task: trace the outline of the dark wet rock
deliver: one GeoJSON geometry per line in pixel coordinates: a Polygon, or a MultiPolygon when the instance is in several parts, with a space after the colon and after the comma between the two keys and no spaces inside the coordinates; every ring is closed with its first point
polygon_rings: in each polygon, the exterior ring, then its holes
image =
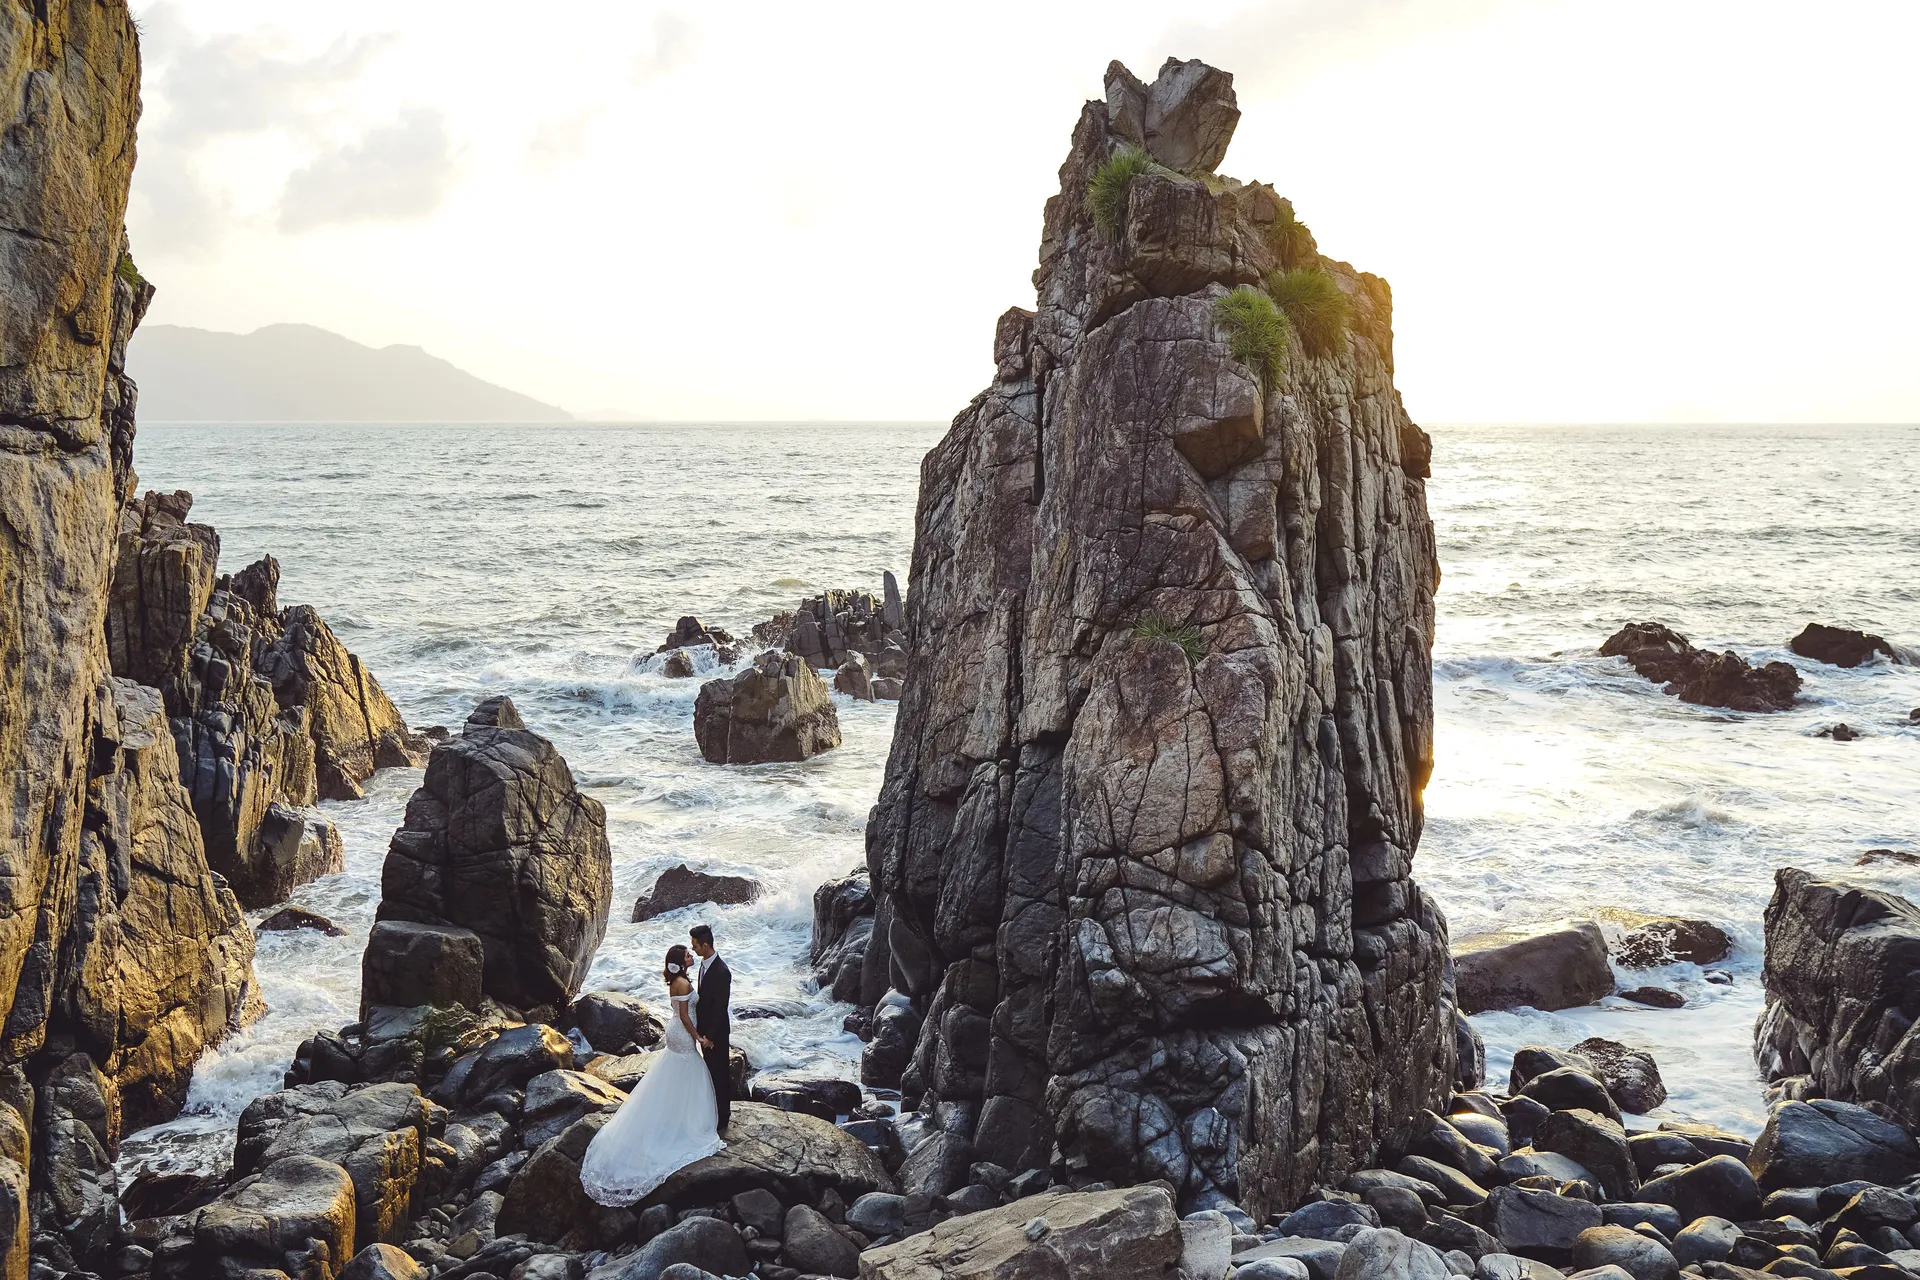
{"type": "Polygon", "coordinates": [[[1456,1109],[1446,1117],[1447,1122],[1472,1142],[1494,1153],[1495,1159],[1509,1154],[1513,1145],[1506,1121],[1497,1115],[1490,1116],[1478,1111],[1458,1109],[1459,1103],[1456,1098],[1456,1109]]]}
{"type": "Polygon", "coordinates": [[[1525,1147],[1499,1161],[1497,1166],[1503,1178],[1511,1182],[1530,1177],[1546,1177],[1557,1183],[1585,1181],[1597,1186],[1601,1182],[1594,1172],[1570,1156],[1556,1151],[1537,1150],[1532,1147],[1525,1147]]]}
{"type": "Polygon", "coordinates": [[[1708,921],[1690,918],[1650,915],[1618,909],[1608,909],[1599,913],[1603,919],[1625,930],[1612,949],[1616,961],[1626,968],[1652,968],[1680,961],[1706,965],[1724,960],[1731,952],[1731,939],[1722,929],[1708,921]]]}
{"type": "Polygon", "coordinates": [[[650,1198],[650,1202],[685,1206],[711,1204],[751,1187],[767,1188],[786,1202],[811,1201],[830,1188],[847,1202],[873,1191],[894,1192],[896,1184],[875,1155],[855,1137],[825,1121],[805,1114],[784,1112],[755,1102],[734,1102],[725,1150],[679,1170],[650,1198]]]}
{"type": "Polygon", "coordinates": [[[602,1247],[632,1225],[632,1215],[623,1210],[609,1210],[588,1198],[580,1182],[580,1163],[595,1133],[611,1118],[606,1113],[593,1113],[582,1118],[535,1150],[512,1176],[495,1222],[498,1235],[521,1234],[532,1240],[562,1244],[575,1248],[602,1247]]]}
{"type": "Polygon", "coordinates": [[[469,1103],[479,1101],[502,1089],[523,1087],[536,1076],[553,1070],[572,1067],[573,1049],[565,1037],[552,1027],[542,1024],[528,1024],[504,1030],[476,1054],[460,1080],[458,1097],[469,1103]]]}
{"type": "Polygon", "coordinates": [[[434,750],[422,785],[409,800],[405,823],[393,836],[384,867],[378,919],[471,929],[480,937],[484,952],[483,993],[510,1009],[553,1017],[576,994],[604,933],[611,897],[611,860],[602,805],[578,791],[567,763],[549,741],[525,728],[510,700],[495,697],[477,706],[459,737],[434,750]]]}
{"type": "Polygon", "coordinates": [[[1362,1228],[1353,1234],[1336,1272],[1336,1280],[1447,1280],[1452,1268],[1439,1251],[1390,1228],[1362,1228]]]}
{"type": "Polygon", "coordinates": [[[1852,1104],[1824,1099],[1807,1102],[1789,1101],[1773,1107],[1748,1159],[1755,1179],[1762,1189],[1830,1185],[1856,1179],[1892,1186],[1920,1172],[1920,1148],[1905,1130],[1870,1111],[1852,1104]]]}
{"type": "Polygon", "coordinates": [[[1582,921],[1570,926],[1525,927],[1457,939],[1453,946],[1456,987],[1461,1010],[1468,1013],[1527,1006],[1545,1010],[1557,1010],[1591,1003],[1612,992],[1614,984],[1603,934],[1595,923],[1582,921]]]}
{"type": "Polygon", "coordinates": [[[1785,711],[1792,706],[1801,682],[1798,672],[1787,662],[1770,662],[1757,669],[1732,652],[1715,653],[1695,649],[1683,636],[1658,623],[1635,623],[1622,629],[1600,646],[1600,656],[1624,656],[1639,674],[1666,686],[1665,691],[1689,703],[1753,712],[1785,711]]]}
{"type": "Polygon", "coordinates": [[[1408,1148],[1411,1153],[1429,1158],[1459,1170],[1475,1181],[1484,1185],[1493,1179],[1495,1172],[1495,1156],[1474,1143],[1444,1118],[1428,1110],[1423,1114],[1408,1148]]]}
{"type": "Polygon", "coordinates": [[[1152,1185],[1095,1192],[1050,1191],[983,1212],[953,1218],[895,1243],[866,1251],[859,1260],[862,1280],[937,1280],[952,1275],[1059,1276],[1100,1275],[1106,1280],[1160,1280],[1177,1272],[1183,1253],[1183,1238],[1171,1196],[1164,1187],[1152,1185]]]}
{"type": "Polygon", "coordinates": [[[1475,1205],[1485,1201],[1487,1190],[1462,1173],[1438,1162],[1419,1156],[1409,1155],[1397,1163],[1396,1172],[1438,1188],[1447,1205],[1475,1205]]]}
{"type": "Polygon", "coordinates": [[[662,872],[650,891],[636,900],[631,918],[636,923],[676,910],[695,905],[739,905],[756,901],[762,893],[760,883],[748,877],[708,874],[681,864],[662,872]]]}
{"type": "Polygon", "coordinates": [[[1656,1062],[1650,1054],[1601,1037],[1593,1037],[1575,1044],[1571,1051],[1583,1056],[1591,1062],[1608,1093],[1624,1111],[1643,1116],[1666,1101],[1667,1093],[1656,1062]]]}
{"type": "Polygon", "coordinates": [[[1624,1226],[1602,1225],[1581,1232],[1574,1242],[1570,1260],[1571,1267],[1581,1271],[1604,1267],[1616,1267],[1635,1280],[1674,1280],[1680,1267],[1671,1251],[1660,1243],[1624,1226]]]}
{"type": "Polygon", "coordinates": [[[694,733],[703,758],[714,764],[749,764],[802,761],[841,744],[840,729],[828,688],[802,657],[770,650],[737,675],[710,681],[702,685],[695,702],[694,733]]]}
{"type": "Polygon", "coordinates": [[[1768,1002],[1755,1030],[1755,1056],[1764,1080],[1809,1075],[1819,1096],[1875,1106],[1909,1130],[1920,1129],[1920,1030],[1914,1026],[1913,992],[1920,989],[1920,908],[1897,894],[1815,877],[1793,867],[1776,872],[1774,893],[1766,912],[1765,980],[1768,1002]]]}
{"type": "Polygon", "coordinates": [[[1896,647],[1882,637],[1857,630],[1810,623],[1788,642],[1790,649],[1797,655],[1844,668],[1858,667],[1880,655],[1897,662],[1901,656],[1896,647]]]}
{"type": "Polygon", "coordinates": [[[692,664],[683,653],[673,652],[690,648],[713,647],[720,662],[727,664],[737,661],[741,651],[741,642],[724,628],[704,626],[695,616],[682,616],[656,653],[669,653],[668,667],[677,659],[685,664],[685,672],[662,668],[665,674],[672,676],[693,674],[692,664]]]}
{"type": "Polygon", "coordinates": [[[1637,1200],[1672,1205],[1687,1222],[1705,1216],[1719,1216],[1734,1221],[1744,1221],[1756,1217],[1760,1206],[1760,1193],[1752,1173],[1742,1161],[1731,1156],[1720,1155],[1642,1183],[1636,1194],[1637,1200]]]}
{"type": "Polygon", "coordinates": [[[533,1148],[558,1135],[586,1114],[601,1112],[612,1113],[625,1101],[626,1093],[587,1073],[557,1068],[536,1076],[527,1082],[519,1118],[520,1140],[523,1146],[533,1148]]]}
{"type": "Polygon", "coordinates": [[[1523,1258],[1510,1253],[1497,1252],[1481,1256],[1477,1261],[1474,1275],[1480,1280],[1564,1280],[1561,1272],[1535,1259],[1523,1258]]]}
{"type": "Polygon", "coordinates": [[[305,929],[312,930],[328,936],[343,936],[347,932],[322,915],[299,906],[289,905],[279,909],[263,920],[255,928],[257,933],[291,931],[305,929]]]}
{"type": "Polygon", "coordinates": [[[1581,1232],[1603,1225],[1600,1207],[1583,1199],[1561,1196],[1552,1192],[1504,1186],[1495,1188],[1490,1194],[1482,1220],[1487,1230],[1514,1252],[1557,1266],[1566,1263],[1581,1232]]]}
{"type": "Polygon", "coordinates": [[[1677,1261],[1683,1266],[1699,1262],[1724,1261],[1741,1233],[1734,1223],[1722,1217],[1704,1216],[1691,1220],[1673,1239],[1672,1251],[1677,1261]]]}
{"type": "Polygon", "coordinates": [[[1650,1007],[1666,1009],[1676,1009],[1684,1007],[1686,1003],[1685,997],[1679,993],[1670,989],[1656,986],[1642,986],[1624,990],[1619,993],[1622,998],[1650,1007]]]}
{"type": "Polygon", "coordinates": [[[1844,722],[1838,722],[1818,730],[1815,736],[1827,738],[1837,742],[1849,742],[1858,739],[1861,735],[1859,731],[1844,722]]]}
{"type": "Polygon", "coordinates": [[[374,924],[362,960],[362,1014],[374,1005],[411,1006],[417,1005],[479,1007],[484,993],[485,947],[481,936],[469,929],[389,919],[374,924]]]}
{"type": "Polygon", "coordinates": [[[858,1274],[860,1250],[819,1211],[807,1205],[795,1205],[786,1211],[783,1239],[783,1253],[789,1264],[809,1275],[854,1277],[858,1274]]]}
{"type": "Polygon", "coordinates": [[[897,678],[905,674],[904,663],[893,660],[893,654],[902,654],[905,637],[904,607],[890,572],[884,577],[892,586],[883,590],[883,599],[878,601],[867,591],[831,590],[803,601],[791,615],[784,630],[774,628],[765,636],[768,643],[778,644],[807,661],[815,670],[837,670],[857,657],[865,658],[878,674],[897,678]]]}
{"type": "Polygon", "coordinates": [[[1601,1188],[1610,1199],[1626,1201],[1639,1186],[1639,1178],[1628,1147],[1624,1130],[1617,1120],[1585,1109],[1555,1110],[1540,1125],[1534,1136],[1534,1144],[1537,1149],[1566,1155],[1594,1173],[1601,1181],[1601,1188]]]}
{"type": "Polygon", "coordinates": [[[754,1101],[769,1101],[770,1095],[793,1094],[810,1104],[803,1107],[781,1106],[783,1110],[801,1110],[831,1120],[850,1113],[860,1105],[862,1097],[860,1087],[851,1081],[827,1077],[817,1077],[786,1073],[763,1073],[754,1078],[750,1087],[754,1101]]]}
{"type": "Polygon", "coordinates": [[[1651,1227],[1665,1240],[1670,1242],[1683,1228],[1685,1224],[1678,1211],[1669,1205],[1632,1201],[1603,1204],[1603,1219],[1606,1224],[1636,1228],[1651,1227]]]}
{"type": "Polygon", "coordinates": [[[1516,1146],[1530,1143],[1539,1123],[1548,1113],[1548,1108],[1541,1103],[1525,1096],[1516,1096],[1502,1100],[1499,1108],[1507,1122],[1512,1139],[1516,1146]]]}
{"type": "Polygon", "coordinates": [[[905,995],[897,991],[889,991],[874,1007],[871,1038],[861,1053],[861,1079],[864,1084],[878,1088],[893,1088],[901,1085],[923,1025],[923,1015],[905,995]]]}
{"type": "Polygon", "coordinates": [[[813,922],[809,958],[822,989],[831,992],[835,999],[864,1004],[865,956],[875,928],[875,905],[866,868],[862,866],[842,877],[822,883],[813,896],[813,922]]]}
{"type": "Polygon", "coordinates": [[[660,1280],[666,1270],[677,1265],[691,1266],[715,1275],[733,1276],[749,1274],[750,1266],[744,1241],[732,1225],[715,1217],[695,1216],[675,1224],[627,1257],[594,1270],[595,1280],[660,1280]]]}
{"type": "Polygon", "coordinates": [[[1336,1233],[1349,1226],[1378,1227],[1381,1223],[1380,1214],[1370,1206],[1337,1199],[1312,1202],[1301,1207],[1281,1220],[1277,1228],[1281,1235],[1331,1240],[1340,1238],[1336,1233]]]}
{"type": "Polygon", "coordinates": [[[1315,1240],[1304,1238],[1277,1239],[1234,1253],[1231,1260],[1236,1268],[1235,1277],[1269,1274],[1297,1277],[1299,1272],[1292,1271],[1289,1264],[1296,1263],[1303,1267],[1310,1280],[1334,1280],[1346,1249],[1345,1243],[1315,1240]],[[1290,1268],[1284,1272],[1278,1271],[1283,1265],[1290,1268]]]}
{"type": "Polygon", "coordinates": [[[868,842],[893,982],[927,1017],[903,1091],[925,1110],[948,1104],[981,1157],[1015,1170],[1059,1159],[1104,1182],[1167,1178],[1192,1205],[1216,1191],[1261,1217],[1373,1158],[1424,1109],[1443,1107],[1458,1065],[1442,916],[1411,878],[1431,743],[1430,623],[1435,566],[1423,484],[1428,445],[1391,393],[1389,299],[1384,283],[1332,261],[1319,261],[1354,305],[1354,328],[1325,359],[1299,360],[1270,388],[1236,362],[1214,318],[1217,296],[1280,265],[1270,232],[1283,207],[1273,190],[1161,174],[1136,182],[1118,236],[1094,228],[1086,184],[1161,94],[1212,93],[1227,77],[1177,64],[1155,90],[1112,68],[1118,114],[1099,102],[1085,107],[1044,224],[1036,311],[1007,316],[996,336],[996,376],[924,462],[909,618],[913,661],[868,842]],[[1284,1115],[1255,1119],[1252,1098],[1288,1097],[1284,1115]]]}
{"type": "Polygon", "coordinates": [[[665,677],[677,679],[693,678],[696,674],[696,669],[692,660],[685,652],[676,651],[669,654],[660,666],[660,673],[665,677]]]}
{"type": "Polygon", "coordinates": [[[657,1047],[666,1033],[664,1023],[646,1003],[633,996],[612,991],[582,993],[569,1007],[565,1027],[580,1031],[594,1048],[604,1053],[619,1055],[657,1047]]]}
{"type": "Polygon", "coordinates": [[[1432,1183],[1391,1170],[1381,1169],[1365,1169],[1350,1175],[1341,1185],[1341,1190],[1364,1198],[1367,1192],[1379,1188],[1389,1188],[1409,1191],[1419,1196],[1425,1204],[1438,1206],[1446,1202],[1439,1188],[1432,1183]]]}
{"type": "Polygon", "coordinates": [[[1706,1158],[1706,1153],[1702,1152],[1682,1135],[1658,1131],[1633,1135],[1628,1138],[1629,1150],[1642,1177],[1650,1177],[1654,1168],[1669,1164],[1692,1165],[1706,1158]]]}
{"type": "MultiPolygon", "coordinates": [[[[1617,1123],[1621,1115],[1620,1108],[1595,1073],[1596,1068],[1565,1066],[1544,1072],[1527,1081],[1520,1091],[1522,1096],[1534,1099],[1553,1111],[1573,1109],[1587,1109],[1617,1123]]],[[[1537,1125],[1534,1132],[1537,1139],[1540,1130],[1537,1125]]]]}
{"type": "Polygon", "coordinates": [[[1678,1120],[1662,1120],[1658,1126],[1658,1131],[1676,1134],[1685,1138],[1704,1156],[1728,1155],[1745,1163],[1753,1144],[1743,1137],[1704,1123],[1678,1120]]]}

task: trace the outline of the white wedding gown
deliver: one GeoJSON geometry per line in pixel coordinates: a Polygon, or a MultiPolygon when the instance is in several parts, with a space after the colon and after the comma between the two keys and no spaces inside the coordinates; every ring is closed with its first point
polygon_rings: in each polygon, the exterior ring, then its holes
{"type": "MultiPolygon", "coordinates": [[[[717,1130],[717,1109],[712,1083],[697,1043],[675,1010],[667,1025],[664,1048],[614,1116],[592,1139],[581,1165],[582,1187],[595,1202],[612,1207],[630,1206],[647,1196],[676,1171],[726,1147],[717,1130]]],[[[697,994],[669,998],[677,1005],[684,1005],[689,1022],[695,1017],[697,994]]]]}

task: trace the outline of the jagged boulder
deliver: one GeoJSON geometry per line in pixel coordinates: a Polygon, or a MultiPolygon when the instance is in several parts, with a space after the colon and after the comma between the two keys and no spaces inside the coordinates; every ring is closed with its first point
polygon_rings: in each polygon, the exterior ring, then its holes
{"type": "Polygon", "coordinates": [[[400,920],[381,920],[373,924],[363,956],[361,1015],[374,1006],[418,1006],[478,1008],[485,993],[486,948],[481,936],[470,929],[400,920]]]}
{"type": "Polygon", "coordinates": [[[685,907],[702,904],[739,905],[754,902],[761,896],[762,888],[758,882],[748,877],[712,874],[693,870],[683,863],[662,872],[650,891],[636,900],[630,920],[636,923],[685,907]]]}
{"type": "Polygon", "coordinates": [[[611,859],[602,804],[577,790],[570,768],[551,742],[526,728],[510,700],[500,696],[479,703],[459,735],[434,750],[422,785],[409,800],[404,824],[393,837],[384,867],[378,919],[473,930],[484,948],[483,993],[512,1009],[553,1018],[578,991],[605,930],[611,899],[611,859]]]}
{"type": "Polygon", "coordinates": [[[695,702],[694,733],[703,758],[715,764],[746,764],[801,761],[841,743],[838,719],[826,686],[807,661],[788,653],[770,651],[759,656],[750,668],[735,676],[703,683],[695,702]]]}
{"type": "Polygon", "coordinates": [[[815,1200],[830,1189],[847,1202],[874,1191],[893,1192],[896,1185],[879,1160],[860,1140],[831,1123],[804,1113],[783,1111],[760,1103],[736,1101],[732,1107],[726,1149],[678,1170],[647,1200],[649,1204],[669,1204],[679,1207],[716,1202],[753,1187],[765,1187],[787,1202],[815,1200]]]}
{"type": "Polygon", "coordinates": [[[1855,668],[1881,655],[1892,661],[1900,661],[1903,655],[1892,643],[1880,636],[1853,629],[1839,628],[1817,623],[1810,623],[1789,641],[1789,647],[1795,654],[1839,667],[1855,668]]]}
{"type": "Polygon", "coordinates": [[[1609,943],[1612,956],[1622,966],[1630,968],[1652,968],[1680,961],[1703,965],[1712,964],[1726,959],[1732,948],[1731,939],[1724,930],[1708,921],[1681,917],[1651,915],[1609,907],[1597,913],[1601,919],[1622,929],[1621,937],[1609,943]]]}
{"type": "Polygon", "coordinates": [[[1765,980],[1767,1003],[1755,1029],[1755,1057],[1764,1080],[1810,1077],[1817,1096],[1876,1106],[1910,1130],[1920,1130],[1920,1028],[1913,1023],[1915,991],[1920,991],[1920,907],[1896,894],[1817,877],[1797,868],[1780,868],[1765,916],[1765,980]]]}
{"type": "MultiPolygon", "coordinates": [[[[741,655],[741,645],[732,634],[723,628],[704,626],[697,617],[689,615],[681,618],[655,653],[669,653],[674,650],[699,647],[713,647],[722,664],[731,664],[741,655]]],[[[684,675],[692,675],[691,663],[687,662],[684,675]]],[[[669,670],[665,674],[682,675],[681,671],[669,670]]]]}
{"type": "Polygon", "coordinates": [[[822,883],[813,896],[813,922],[809,958],[822,989],[831,991],[835,999],[863,1003],[866,953],[875,928],[875,905],[866,868],[861,866],[845,876],[822,883]]]}
{"type": "Polygon", "coordinates": [[[1788,663],[1772,661],[1756,669],[1731,651],[1716,653],[1696,649],[1685,637],[1659,623],[1632,623],[1610,637],[1599,649],[1600,657],[1622,656],[1640,675],[1665,686],[1665,691],[1689,703],[1753,712],[1774,712],[1790,709],[1801,684],[1799,673],[1788,663]]]}
{"type": "Polygon", "coordinates": [[[96,726],[95,767],[78,852],[72,914],[64,947],[71,985],[59,996],[65,1025],[112,1082],[129,1125],[142,1126],[172,1117],[183,1103],[194,1064],[202,1051],[264,1011],[252,974],[253,935],[233,894],[207,867],[197,825],[179,781],[177,760],[158,691],[117,678],[101,686],[97,702],[105,718],[96,726]]]}
{"type": "Polygon", "coordinates": [[[995,378],[924,460],[907,619],[912,660],[867,852],[884,919],[867,950],[925,1019],[902,1092],[978,1160],[1016,1170],[1061,1163],[1085,1178],[1127,1183],[1166,1178],[1189,1205],[1230,1197],[1258,1219],[1360,1166],[1451,1092],[1457,1053],[1444,918],[1411,878],[1432,741],[1431,647],[1436,561],[1423,484],[1431,447],[1392,391],[1390,295],[1384,282],[1327,258],[1308,258],[1346,302],[1350,323],[1318,353],[1300,352],[1270,379],[1236,359],[1217,300],[1283,266],[1283,201],[1267,186],[1167,172],[1135,179],[1113,230],[1095,225],[1089,183],[1117,148],[1139,142],[1199,169],[1218,159],[1237,113],[1225,73],[1176,61],[1149,87],[1111,68],[1108,101],[1086,105],[1045,215],[1036,312],[1009,311],[995,333],[995,378]]]}
{"type": "Polygon", "coordinates": [[[338,1163],[298,1153],[273,1163],[261,1172],[239,1180],[217,1200],[194,1213],[189,1221],[192,1240],[191,1259],[182,1276],[243,1273],[248,1266],[321,1280],[333,1280],[353,1256],[357,1223],[354,1182],[338,1163]]]}

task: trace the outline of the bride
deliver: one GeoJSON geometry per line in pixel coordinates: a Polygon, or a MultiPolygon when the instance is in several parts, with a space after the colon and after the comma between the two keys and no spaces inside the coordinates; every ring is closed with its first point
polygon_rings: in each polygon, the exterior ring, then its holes
{"type": "Polygon", "coordinates": [[[664,973],[672,1001],[664,1048],[611,1120],[593,1137],[581,1165],[582,1187],[595,1202],[612,1207],[627,1207],[646,1197],[677,1170],[726,1147],[717,1132],[717,1108],[711,1079],[700,1052],[694,1018],[697,996],[688,975],[688,948],[677,944],[666,953],[664,973]]]}

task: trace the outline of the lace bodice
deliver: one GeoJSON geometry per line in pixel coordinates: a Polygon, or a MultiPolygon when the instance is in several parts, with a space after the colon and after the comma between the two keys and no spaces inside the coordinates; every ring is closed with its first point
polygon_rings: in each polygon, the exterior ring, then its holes
{"type": "MultiPolygon", "coordinates": [[[[698,1041],[689,1033],[681,1020],[679,1007],[675,1007],[668,1022],[665,1039],[666,1048],[672,1051],[698,1054],[698,1041]]],[[[696,1023],[698,998],[697,991],[689,991],[685,996],[670,996],[670,1003],[674,1006],[684,1006],[687,1021],[696,1023]]]]}

